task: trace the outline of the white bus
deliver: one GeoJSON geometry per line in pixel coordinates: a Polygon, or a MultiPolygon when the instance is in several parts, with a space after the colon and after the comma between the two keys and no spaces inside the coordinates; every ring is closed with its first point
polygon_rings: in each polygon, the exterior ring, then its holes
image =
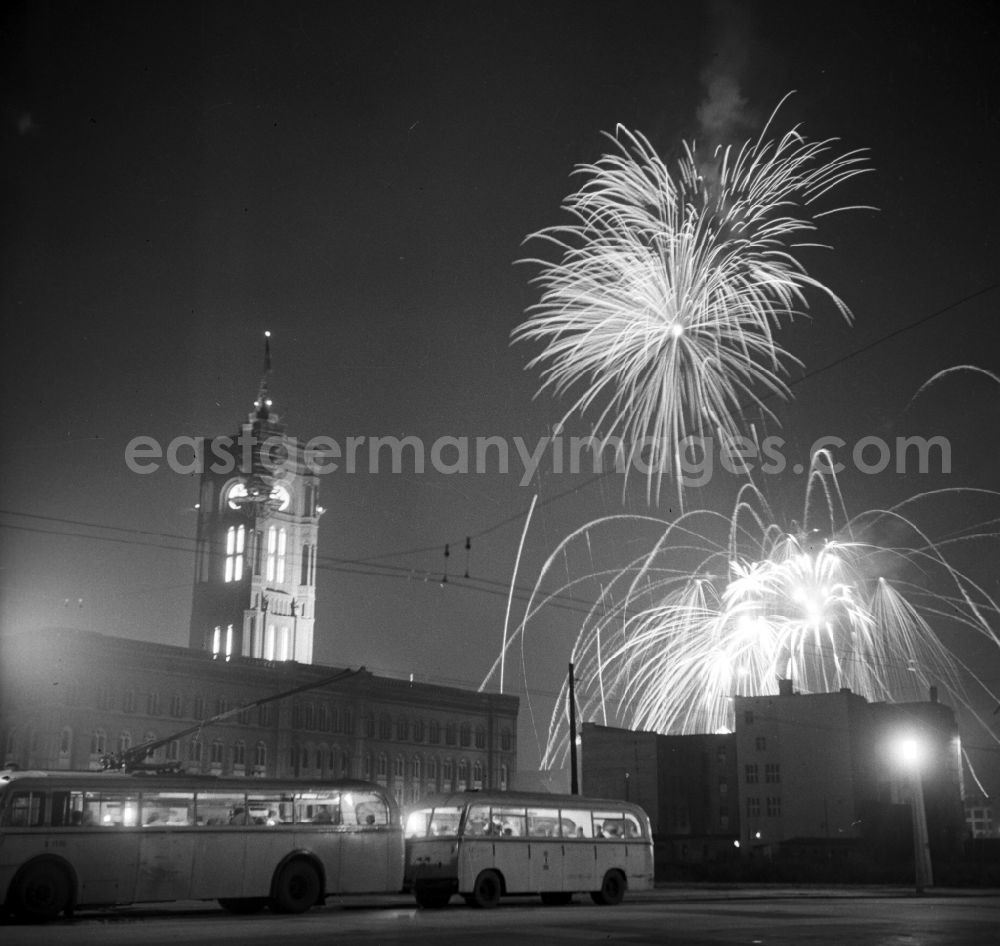
{"type": "Polygon", "coordinates": [[[471,905],[491,908],[506,894],[540,894],[543,902],[552,905],[568,904],[575,892],[588,892],[596,904],[619,904],[627,890],[651,890],[653,883],[653,847],[649,818],[639,806],[620,801],[594,799],[573,795],[470,791],[429,797],[405,810],[406,855],[405,886],[413,892],[418,903],[425,908],[443,908],[457,892],[471,905]]]}
{"type": "Polygon", "coordinates": [[[88,772],[0,772],[0,904],[23,919],[46,920],[77,907],[191,899],[216,900],[230,912],[253,913],[267,906],[278,912],[299,913],[323,902],[324,895],[402,891],[404,848],[399,810],[390,794],[378,785],[353,779],[324,782],[88,772]]]}

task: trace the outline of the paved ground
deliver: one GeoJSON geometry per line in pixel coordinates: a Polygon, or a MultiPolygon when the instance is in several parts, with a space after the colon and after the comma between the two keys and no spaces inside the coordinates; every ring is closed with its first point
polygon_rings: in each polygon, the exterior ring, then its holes
{"type": "Polygon", "coordinates": [[[540,944],[611,943],[704,946],[711,944],[762,946],[909,946],[991,946],[1000,942],[1000,891],[933,891],[919,898],[908,888],[723,886],[719,885],[667,885],[648,893],[632,895],[618,907],[598,907],[581,895],[568,907],[544,907],[535,899],[513,899],[488,912],[467,907],[457,897],[445,911],[419,911],[408,897],[352,898],[293,918],[265,913],[252,917],[231,917],[213,904],[188,903],[87,912],[40,928],[7,923],[0,931],[4,946],[73,946],[77,944],[174,946],[184,943],[210,943],[216,946],[336,943],[387,946],[433,942],[437,946],[496,946],[540,944]]]}

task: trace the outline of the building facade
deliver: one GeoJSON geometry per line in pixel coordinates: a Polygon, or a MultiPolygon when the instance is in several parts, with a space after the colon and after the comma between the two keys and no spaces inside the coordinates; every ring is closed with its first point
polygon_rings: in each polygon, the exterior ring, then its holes
{"type": "Polygon", "coordinates": [[[4,762],[25,769],[97,769],[106,755],[153,741],[165,740],[149,758],[159,763],[176,763],[185,771],[202,774],[323,778],[354,777],[374,780],[390,789],[403,804],[430,792],[478,788],[508,789],[516,786],[518,698],[382,677],[367,672],[234,656],[229,659],[203,651],[111,637],[88,631],[55,629],[7,639],[0,676],[0,732],[4,740],[4,762]]]}

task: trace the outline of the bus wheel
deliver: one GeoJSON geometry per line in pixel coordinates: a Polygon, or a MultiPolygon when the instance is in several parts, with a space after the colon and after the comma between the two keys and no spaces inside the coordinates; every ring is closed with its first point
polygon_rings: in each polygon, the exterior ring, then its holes
{"type": "Polygon", "coordinates": [[[599,905],[616,905],[621,903],[624,897],[626,886],[625,878],[619,871],[611,870],[606,873],[603,879],[601,889],[591,893],[592,900],[599,905]]]}
{"type": "Polygon", "coordinates": [[[264,897],[257,897],[253,898],[221,898],[217,901],[223,909],[233,914],[248,915],[260,912],[268,903],[268,898],[264,897]]]}
{"type": "Polygon", "coordinates": [[[493,870],[484,870],[478,876],[475,882],[471,896],[473,905],[479,908],[492,908],[498,905],[502,891],[500,876],[493,870]]]}
{"type": "Polygon", "coordinates": [[[315,867],[307,860],[299,858],[286,863],[280,870],[275,880],[271,905],[275,912],[295,914],[305,912],[318,902],[321,892],[321,884],[319,875],[315,867]]]}
{"type": "Polygon", "coordinates": [[[542,903],[549,906],[563,906],[571,903],[573,895],[572,892],[542,892],[540,895],[542,903]]]}
{"type": "Polygon", "coordinates": [[[425,909],[441,909],[447,906],[451,896],[450,892],[417,887],[414,891],[415,898],[419,906],[425,909]]]}
{"type": "Polygon", "coordinates": [[[15,915],[22,920],[39,922],[53,919],[70,907],[71,895],[71,883],[65,870],[57,864],[50,861],[39,861],[28,865],[20,872],[12,885],[9,896],[9,902],[15,915]]]}

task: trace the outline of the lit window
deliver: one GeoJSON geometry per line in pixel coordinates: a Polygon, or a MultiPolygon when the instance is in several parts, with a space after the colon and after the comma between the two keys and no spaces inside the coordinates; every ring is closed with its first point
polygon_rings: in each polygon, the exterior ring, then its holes
{"type": "Polygon", "coordinates": [[[245,546],[245,527],[241,525],[237,527],[233,526],[228,528],[226,538],[226,550],[224,580],[228,582],[241,581],[243,574],[244,550],[245,546]]]}
{"type": "Polygon", "coordinates": [[[214,656],[218,656],[221,651],[221,626],[216,626],[213,631],[212,644],[211,651],[214,656]]]}
{"type": "Polygon", "coordinates": [[[277,546],[277,528],[273,526],[268,528],[267,537],[267,550],[266,573],[266,578],[268,582],[273,582],[275,577],[277,546]]]}
{"type": "Polygon", "coordinates": [[[266,629],[264,643],[264,659],[271,661],[275,660],[275,628],[274,624],[268,624],[266,629]]]}
{"type": "Polygon", "coordinates": [[[226,636],[225,653],[226,658],[228,659],[232,656],[233,642],[233,625],[231,624],[227,626],[226,636]]]}
{"type": "Polygon", "coordinates": [[[283,528],[278,531],[278,542],[276,572],[276,582],[280,584],[285,581],[286,543],[287,538],[286,534],[286,530],[283,528]]]}

